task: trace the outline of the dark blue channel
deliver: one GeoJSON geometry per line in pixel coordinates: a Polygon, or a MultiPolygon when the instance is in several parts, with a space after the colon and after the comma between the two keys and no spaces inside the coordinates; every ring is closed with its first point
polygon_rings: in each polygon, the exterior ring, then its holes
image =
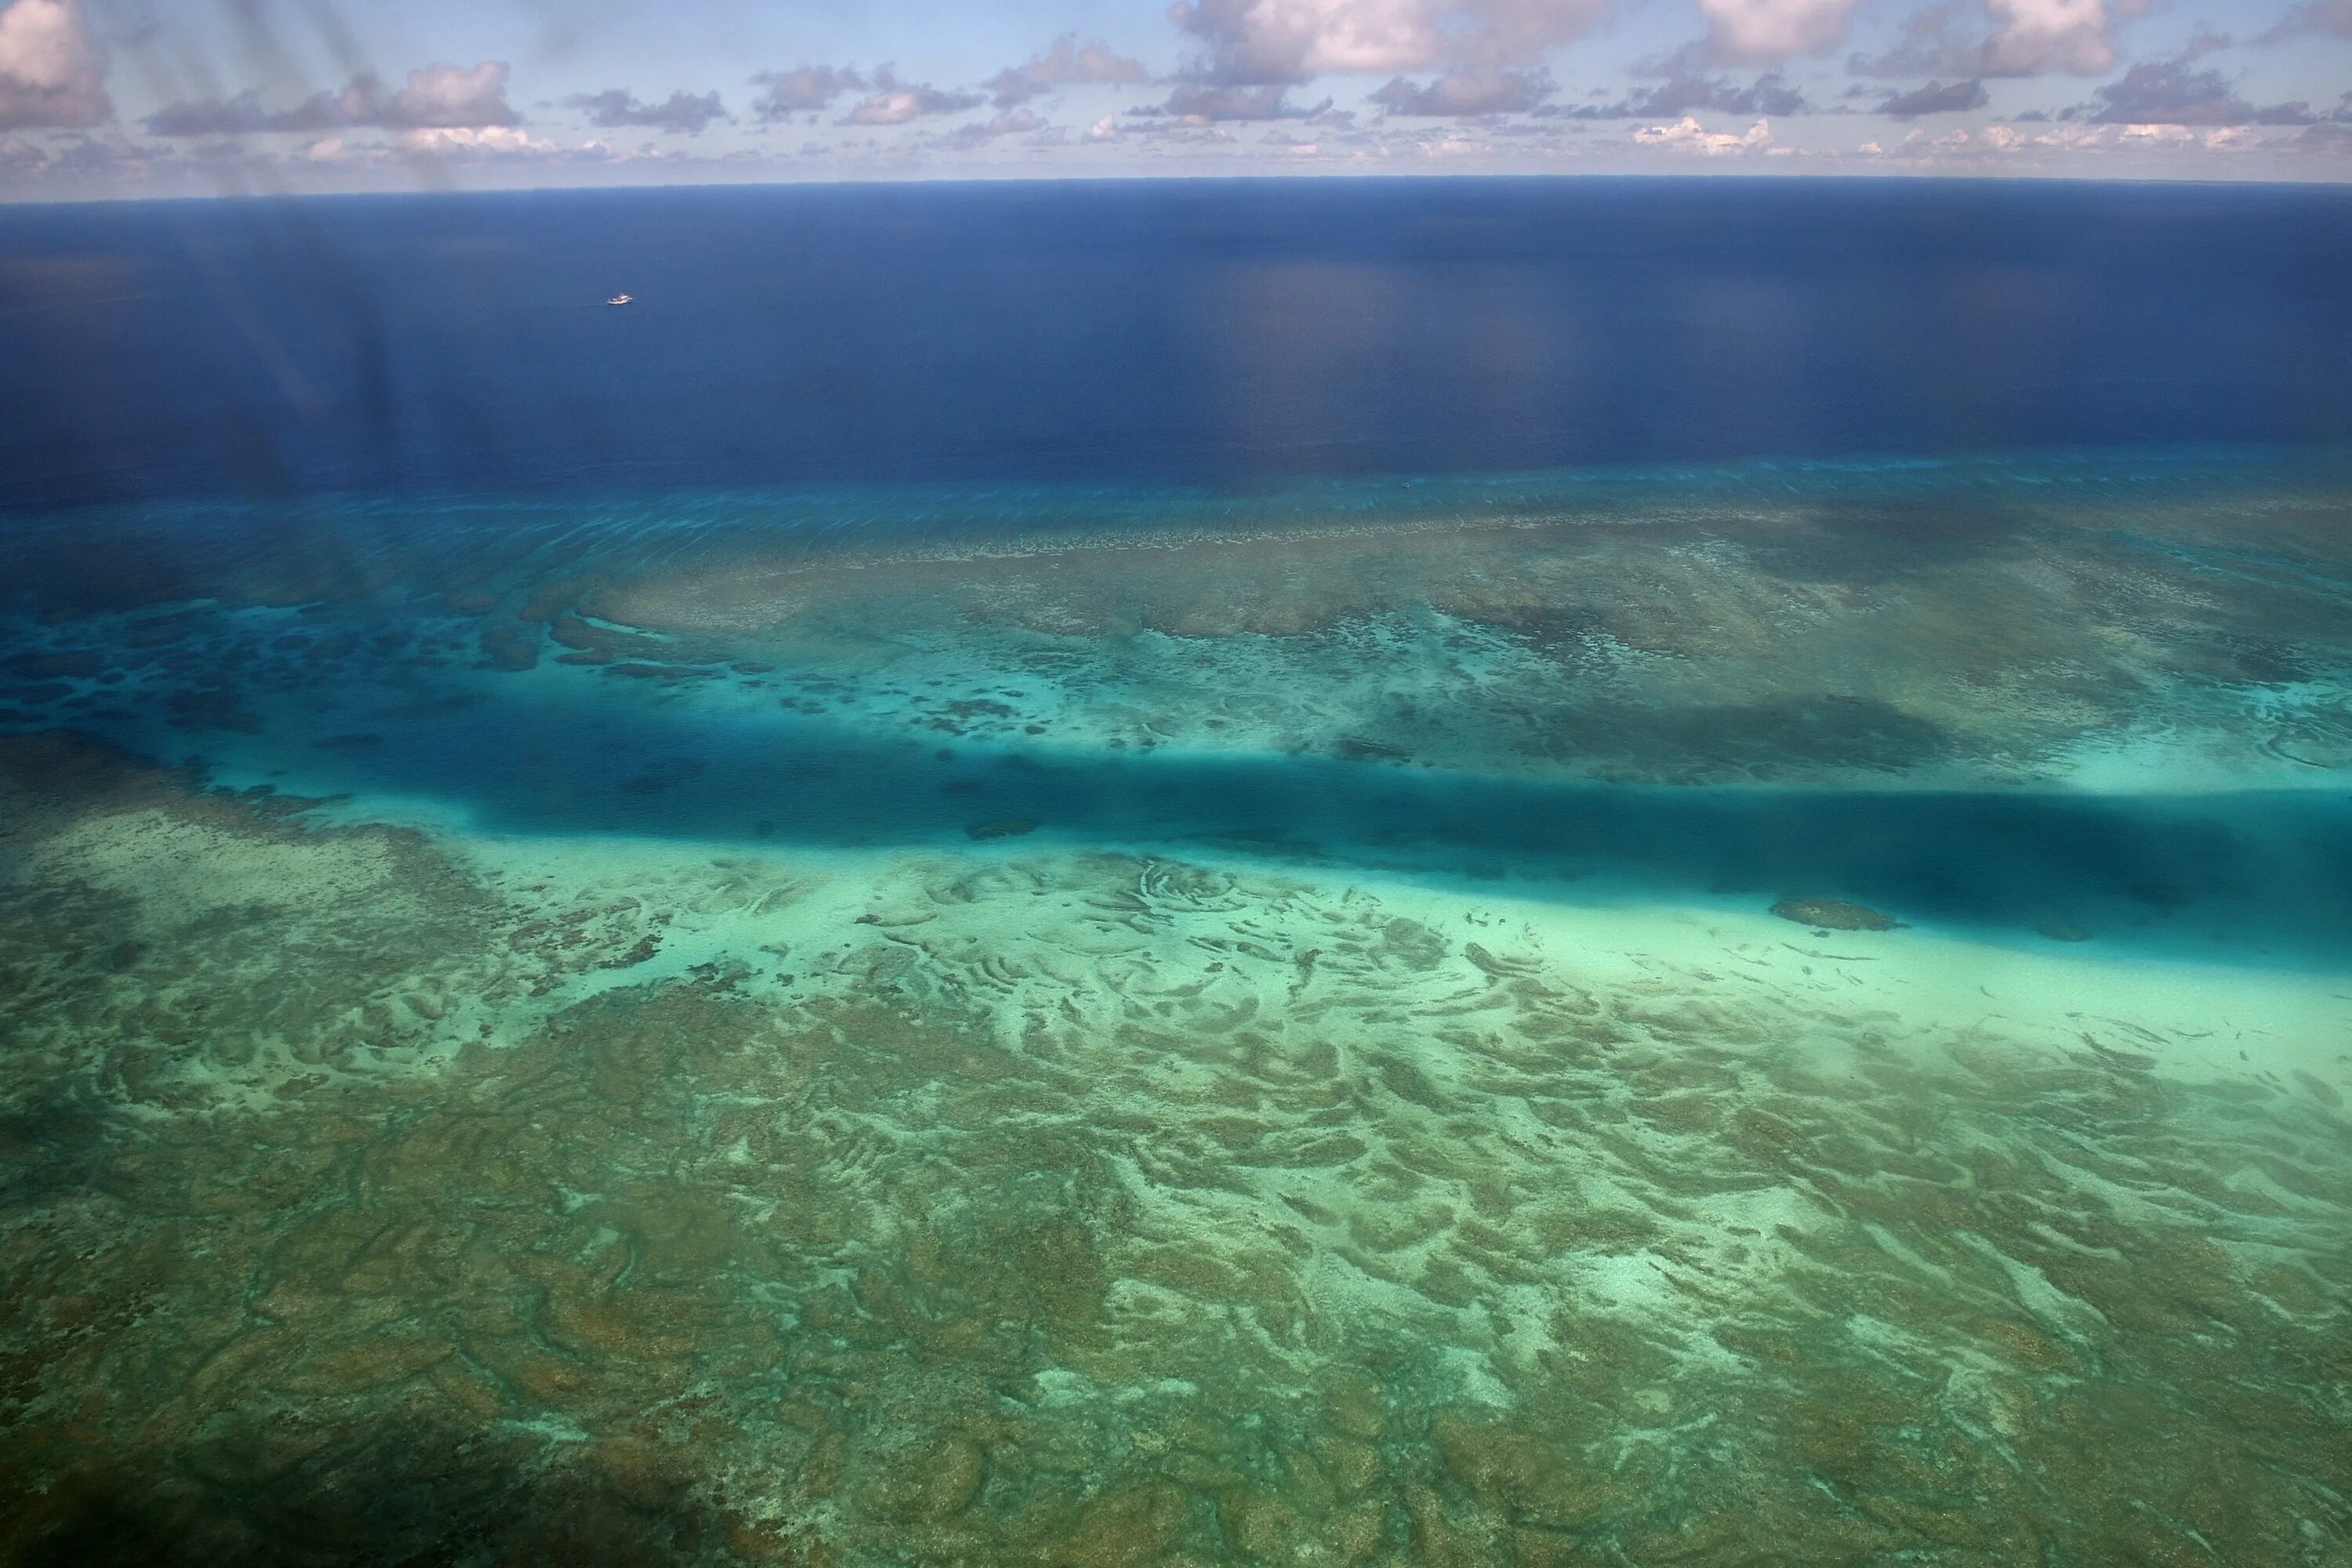
{"type": "Polygon", "coordinates": [[[2024,942],[2092,940],[2158,956],[2345,970],[2352,949],[2352,796],[2319,789],[2189,795],[1874,789],[1732,788],[1541,782],[1326,756],[1089,752],[926,743],[795,716],[698,716],[686,702],[546,700],[543,696],[397,716],[289,760],[285,787],[377,796],[394,795],[458,809],[483,831],[524,835],[623,835],[787,847],[970,846],[973,837],[1177,854],[1199,852],[1507,884],[1516,894],[1605,902],[1728,899],[1761,909],[1786,896],[1855,900],[1909,923],[2024,942]]]}

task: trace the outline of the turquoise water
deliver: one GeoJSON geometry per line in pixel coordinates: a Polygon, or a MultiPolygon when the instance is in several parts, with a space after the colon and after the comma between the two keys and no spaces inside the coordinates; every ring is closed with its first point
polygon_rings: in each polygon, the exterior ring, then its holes
{"type": "Polygon", "coordinates": [[[15,1479],[5,1561],[1169,1563],[2340,1563],[2352,1549],[2352,462],[2326,450],[2178,448],[1960,459],[1772,462],[1191,488],[1022,483],[131,504],[27,512],[0,540],[0,1468],[15,1479]]]}

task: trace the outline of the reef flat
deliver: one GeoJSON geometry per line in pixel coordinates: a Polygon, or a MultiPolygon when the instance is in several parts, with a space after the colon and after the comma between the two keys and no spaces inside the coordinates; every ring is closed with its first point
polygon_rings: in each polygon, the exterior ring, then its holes
{"type": "Polygon", "coordinates": [[[447,1560],[548,1552],[584,1561],[1753,1562],[1758,1541],[1804,1542],[1803,1561],[2158,1561],[2191,1531],[2229,1561],[2325,1562],[2348,1539],[2341,1445],[2352,1258],[2352,1008],[2341,983],[2095,964],[1686,911],[1611,914],[1100,853],[808,858],[520,840],[436,854],[402,830],[307,827],[304,812],[221,800],[84,747],[10,744],[5,1013],[5,1437],[16,1561],[131,1560],[158,1542],[209,1560],[447,1560]]]}
{"type": "Polygon", "coordinates": [[[2151,789],[2317,781],[2352,766],[2346,462],[2325,456],[2188,456],[1773,467],[1307,488],[1244,499],[1169,494],[821,492],[587,499],[575,504],[462,500],[76,510],[14,524],[0,546],[18,627],[0,704],[26,718],[105,728],[141,689],[171,700],[178,730],[249,728],[271,689],[370,697],[454,665],[528,677],[551,665],[670,689],[715,682],[753,694],[758,706],[936,738],[1096,752],[1162,746],[1397,762],[1487,773],[1680,783],[2141,781],[2151,789]]]}
{"type": "Polygon", "coordinates": [[[979,500],[888,530],[739,496],[586,507],[349,502],[288,533],[259,515],[151,512],[143,572],[106,571],[70,517],[8,533],[0,835],[0,1562],[1044,1563],[2336,1563],[2352,1551],[2352,751],[2346,490],[2306,466],[2187,458],[2169,463],[1763,469],[1294,498],[1238,517],[1163,501],[1097,530],[1083,498],[1010,529],[979,500]]]}

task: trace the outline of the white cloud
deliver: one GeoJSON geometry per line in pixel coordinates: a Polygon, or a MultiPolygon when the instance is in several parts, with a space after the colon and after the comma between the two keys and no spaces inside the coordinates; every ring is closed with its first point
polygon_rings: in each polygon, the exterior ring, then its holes
{"type": "Polygon", "coordinates": [[[919,118],[961,112],[978,106],[983,100],[975,93],[942,91],[927,85],[900,83],[887,65],[871,75],[870,85],[876,89],[852,108],[839,124],[879,127],[902,125],[919,118]]]}
{"type": "Polygon", "coordinates": [[[518,118],[504,100],[509,67],[504,61],[486,60],[467,69],[436,62],[410,72],[403,89],[394,96],[382,116],[383,123],[423,129],[512,126],[518,118]]]}
{"type": "Polygon", "coordinates": [[[1793,56],[1823,53],[1842,42],[1859,0],[1699,0],[1709,25],[1709,52],[1721,62],[1762,65],[1777,64],[1793,56]]]}
{"type": "Polygon", "coordinates": [[[0,129],[43,127],[87,128],[104,122],[112,112],[104,89],[105,57],[77,0],[15,0],[0,11],[0,129]]]}
{"type": "Polygon", "coordinates": [[[1180,28],[1202,41],[1208,52],[1193,74],[1207,81],[1231,86],[1303,82],[1322,74],[1392,74],[1449,64],[1496,68],[1535,63],[1546,48],[1588,33],[1610,14],[1612,0],[1178,0],[1168,14],[1180,28]]]}
{"type": "Polygon", "coordinates": [[[1116,116],[1107,114],[1091,124],[1085,134],[1085,141],[1091,142],[1111,142],[1119,139],[1120,132],[1116,116]]]}
{"type": "Polygon", "coordinates": [[[855,105],[843,123],[873,126],[898,125],[909,122],[923,112],[920,97],[914,89],[901,89],[896,91],[875,94],[855,105]]]}
{"type": "Polygon", "coordinates": [[[1265,83],[1303,80],[1320,74],[1399,71],[1428,66],[1442,57],[1444,38],[1437,26],[1439,7],[1426,0],[1178,0],[1168,14],[1179,27],[1205,40],[1211,48],[1210,75],[1230,83],[1265,83]]]}
{"type": "Polygon", "coordinates": [[[2103,75],[2117,62],[2116,33],[2120,22],[2147,13],[2158,0],[1935,0],[1910,12],[1893,47],[1874,58],[1856,55],[1847,62],[1853,74],[1894,78],[1940,76],[2024,78],[2049,74],[2103,75]]]}
{"type": "Polygon", "coordinates": [[[1769,147],[1773,138],[1768,120],[1759,120],[1746,133],[1710,132],[1694,117],[1686,116],[1671,126],[1648,126],[1635,131],[1634,139],[1640,144],[1712,156],[1736,154],[1769,147]]]}
{"type": "Polygon", "coordinates": [[[1929,139],[1916,130],[1891,152],[1872,142],[1861,152],[1917,165],[1980,169],[1997,162],[2030,159],[2044,168],[2073,168],[2084,174],[2130,170],[2133,159],[2152,160],[2137,165],[2152,171],[2179,171],[2180,158],[2284,153],[2295,145],[2294,138],[2277,138],[2252,126],[2187,126],[2170,123],[2089,123],[2077,121],[2032,128],[1997,124],[1929,139]]]}
{"type": "Polygon", "coordinates": [[[400,146],[413,152],[483,156],[520,156],[553,154],[560,150],[553,142],[533,136],[517,126],[496,125],[478,127],[451,126],[417,128],[402,132],[398,139],[400,146]]]}
{"type": "Polygon", "coordinates": [[[1985,0],[1995,28],[1985,48],[1985,70],[1989,75],[2030,76],[2057,72],[2079,75],[2100,75],[2112,68],[2117,60],[2113,35],[2116,20],[2147,8],[2131,0],[1985,0]]]}

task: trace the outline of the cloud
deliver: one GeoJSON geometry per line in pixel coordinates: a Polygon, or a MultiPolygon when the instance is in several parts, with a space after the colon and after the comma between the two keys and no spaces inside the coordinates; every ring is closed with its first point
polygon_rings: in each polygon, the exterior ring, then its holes
{"type": "Polygon", "coordinates": [[[1179,0],[1168,12],[1172,20],[1204,47],[1161,106],[1137,113],[1162,114],[1197,124],[1223,121],[1313,118],[1333,114],[1328,100],[1310,110],[1290,104],[1284,89],[1326,74],[1388,74],[1391,79],[1370,95],[1391,116],[1461,117],[1536,110],[1555,89],[1540,62],[1545,49],[1589,32],[1610,15],[1615,0],[1179,0]],[[1402,74],[1434,69],[1435,79],[1418,84],[1402,74]]]}
{"type": "Polygon", "coordinates": [[[2114,31],[2121,20],[2145,13],[2155,0],[1944,0],[1909,15],[1895,45],[1883,56],[1852,56],[1847,68],[1855,75],[1884,78],[1926,77],[2020,78],[2050,74],[2104,75],[2116,64],[2114,31]]]}
{"type": "Polygon", "coordinates": [[[432,126],[404,131],[397,140],[405,151],[483,157],[545,156],[561,151],[554,142],[533,136],[519,127],[509,125],[432,126]]]}
{"type": "Polygon", "coordinates": [[[1247,87],[1216,87],[1192,81],[1177,84],[1164,104],[1129,111],[1141,116],[1164,116],[1197,123],[1309,118],[1330,110],[1331,100],[1328,98],[1312,109],[1292,105],[1286,100],[1286,89],[1278,83],[1247,87]]]}
{"type": "Polygon", "coordinates": [[[1712,58],[1724,64],[1772,65],[1799,55],[1821,55],[1842,42],[1859,0],[1698,0],[1709,26],[1708,47],[1712,58]]]}
{"type": "Polygon", "coordinates": [[[976,93],[941,91],[927,85],[902,83],[888,64],[866,73],[856,67],[806,66],[781,71],[762,71],[752,76],[751,82],[767,89],[753,102],[752,111],[760,120],[772,122],[825,110],[846,92],[863,95],[836,124],[877,127],[903,125],[919,118],[960,112],[978,106],[984,100],[976,93]]]}
{"type": "Polygon", "coordinates": [[[1611,13],[1612,0],[1179,0],[1168,12],[1179,28],[1202,42],[1205,54],[1186,74],[1193,79],[1215,86],[1258,86],[1301,83],[1325,74],[1393,74],[1441,67],[1498,68],[1538,64],[1544,48],[1587,34],[1611,13]]]}
{"type": "Polygon", "coordinates": [[[2193,55],[2179,59],[2135,65],[2122,78],[2099,89],[2084,117],[2095,124],[2206,126],[2308,125],[2316,118],[2302,101],[2258,108],[2240,96],[2232,84],[2219,69],[2192,69],[2193,55]]]}
{"type": "Polygon", "coordinates": [[[1912,163],[1957,162],[1982,163],[1989,159],[2016,157],[2029,148],[2029,135],[2010,125],[1994,124],[1972,132],[1959,129],[1931,138],[1923,131],[1914,128],[1892,151],[1874,141],[1865,143],[1858,151],[1868,158],[1887,158],[1912,163]]]}
{"type": "Polygon", "coordinates": [[[100,136],[80,135],[55,155],[56,166],[102,175],[126,172],[137,174],[152,170],[161,153],[168,157],[168,148],[133,143],[120,132],[110,131],[100,136]]]}
{"type": "MultiPolygon", "coordinates": [[[[1926,165],[1956,163],[1987,167],[1997,162],[2029,161],[2044,169],[2073,164],[2079,173],[2092,174],[2101,163],[2153,172],[2166,165],[2149,160],[2167,160],[2173,173],[2184,172],[2183,158],[2228,157],[2256,153],[2327,153],[2327,135],[2340,128],[2322,123],[2304,126],[2289,136],[2275,136],[2252,124],[2187,124],[2158,121],[2097,123],[2080,119],[2053,122],[2042,118],[2033,124],[1995,124],[1934,136],[1915,128],[1894,147],[1867,142],[1859,151],[1867,157],[1926,165]]],[[[2335,151],[2352,151],[2352,135],[2347,135],[2335,151]]]]}
{"type": "Polygon", "coordinates": [[[982,85],[998,109],[1010,109],[1056,88],[1074,85],[1143,82],[1150,75],[1138,61],[1115,55],[1101,43],[1082,43],[1075,33],[1059,36],[1045,53],[1022,65],[1005,68],[982,85]]]}
{"type": "Polygon", "coordinates": [[[1759,120],[1745,134],[1709,132],[1696,119],[1687,116],[1670,126],[1648,126],[1636,131],[1633,138],[1639,144],[1711,156],[1736,154],[1770,147],[1772,140],[1769,121],[1759,120]]]}
{"type": "Polygon", "coordinates": [[[1084,141],[1094,143],[1104,143],[1118,141],[1120,131],[1115,115],[1106,114],[1091,124],[1085,134],[1084,141]]]}
{"type": "Polygon", "coordinates": [[[1584,121],[1664,118],[1704,110],[1742,117],[1771,117],[1812,112],[1812,105],[1779,73],[1765,73],[1743,89],[1721,79],[1692,75],[1677,62],[1671,64],[1675,73],[1655,86],[1643,89],[1617,102],[1580,106],[1561,111],[1564,118],[1584,121]]]}
{"type": "Polygon", "coordinates": [[[852,107],[838,124],[881,127],[905,124],[920,118],[956,113],[979,106],[984,100],[977,93],[943,91],[924,84],[901,84],[889,66],[877,68],[869,79],[870,93],[852,107]]]}
{"type": "Polygon", "coordinates": [[[410,72],[405,84],[382,113],[383,124],[415,128],[476,128],[515,125],[520,119],[504,100],[509,67],[504,61],[484,61],[467,70],[438,62],[410,72]]]}
{"type": "Polygon", "coordinates": [[[1908,14],[1894,44],[1882,55],[1872,57],[1857,53],[1848,58],[1847,68],[1853,75],[1878,78],[1897,78],[1948,75],[1979,76],[1986,40],[1968,25],[1981,13],[1973,0],[1942,0],[1908,14]]]}
{"type": "Polygon", "coordinates": [[[1022,107],[1001,111],[984,122],[967,124],[957,128],[951,134],[935,140],[934,144],[951,150],[969,150],[982,146],[1006,135],[1040,132],[1048,128],[1042,118],[1027,108],[1022,107]]]}
{"type": "Polygon", "coordinates": [[[107,59],[77,0],[15,0],[0,11],[0,130],[37,128],[86,128],[105,122],[112,112],[103,84],[107,59]]]}
{"type": "Polygon", "coordinates": [[[387,94],[380,79],[370,74],[355,77],[341,92],[320,92],[288,110],[264,110],[256,93],[247,91],[230,99],[170,104],[146,120],[150,133],[176,137],[278,132],[311,133],[338,129],[370,126],[396,130],[476,129],[514,125],[520,120],[504,97],[509,67],[502,61],[485,61],[468,69],[437,62],[410,72],[400,92],[387,94]]]}
{"type": "Polygon", "coordinates": [[[1194,74],[1219,84],[1256,86],[1303,81],[1322,74],[1412,70],[1436,63],[1444,53],[1436,6],[1428,0],[1179,0],[1168,12],[1175,26],[1202,41],[1209,54],[1194,74]]]}
{"type": "Polygon", "coordinates": [[[603,128],[646,127],[691,135],[698,133],[714,121],[727,117],[716,90],[697,96],[677,89],[662,103],[644,103],[625,89],[612,89],[595,94],[576,96],[565,100],[570,107],[586,110],[591,123],[603,128]]]}
{"type": "Polygon", "coordinates": [[[2021,76],[2053,73],[2096,75],[2111,69],[2116,63],[2113,30],[2119,16],[2138,14],[2146,5],[2137,0],[1985,0],[1996,27],[1986,47],[1986,75],[2021,76]]]}
{"type": "Polygon", "coordinates": [[[333,126],[357,123],[343,113],[341,95],[320,93],[292,110],[272,111],[263,108],[257,94],[248,90],[231,99],[173,103],[148,117],[145,126],[152,134],[179,137],[285,132],[320,132],[333,126]]]}
{"type": "Polygon", "coordinates": [[[1427,117],[1474,116],[1533,110],[1555,90],[1550,73],[1539,68],[1528,70],[1464,71],[1443,75],[1423,87],[1397,76],[1369,96],[1391,115],[1427,117]]]}
{"type": "Polygon", "coordinates": [[[767,89],[753,103],[752,110],[761,121],[773,121],[809,112],[823,111],[843,93],[869,91],[869,82],[855,67],[840,69],[829,66],[803,67],[784,70],[757,72],[751,79],[753,84],[767,89]]]}
{"type": "Polygon", "coordinates": [[[2268,45],[2306,37],[2326,36],[2352,39],[2352,0],[2303,0],[2288,12],[2277,26],[2252,41],[2258,44],[2268,45]]]}
{"type": "Polygon", "coordinates": [[[1877,106],[1875,112],[1894,119],[1907,121],[1928,115],[1969,110],[1986,107],[1990,101],[1980,79],[1946,84],[1932,80],[1923,87],[1893,94],[1877,106]]]}

